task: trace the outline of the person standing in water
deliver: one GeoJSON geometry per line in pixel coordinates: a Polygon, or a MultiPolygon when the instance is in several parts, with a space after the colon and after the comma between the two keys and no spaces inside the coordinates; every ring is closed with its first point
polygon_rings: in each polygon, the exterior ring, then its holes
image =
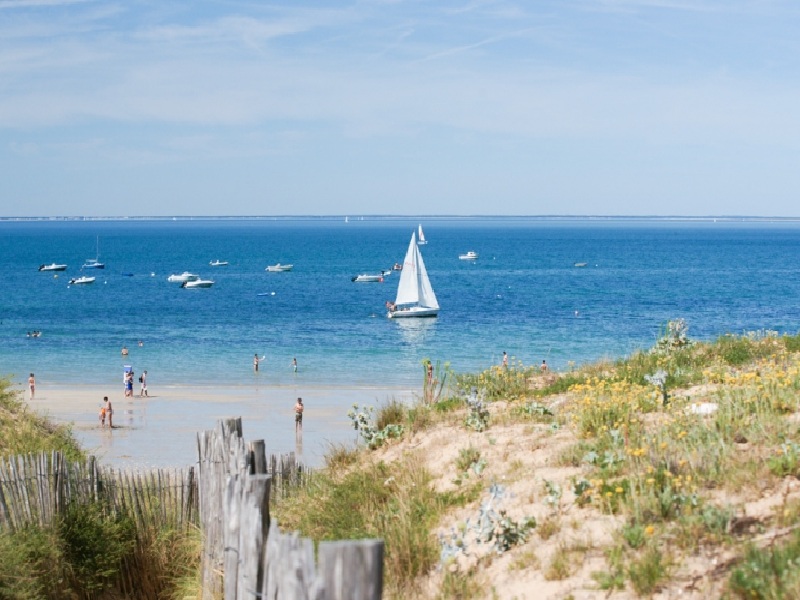
{"type": "Polygon", "coordinates": [[[292,360],[293,373],[297,373],[298,369],[298,365],[296,357],[292,360]]]}
{"type": "Polygon", "coordinates": [[[140,397],[148,396],[147,383],[147,372],[148,371],[144,370],[139,379],[141,386],[140,393],[140,397]]]}
{"type": "Polygon", "coordinates": [[[295,419],[296,433],[302,430],[302,422],[304,407],[302,398],[298,397],[294,408],[295,412],[295,419]]]}
{"type": "Polygon", "coordinates": [[[257,352],[255,355],[254,353],[253,364],[254,372],[258,372],[259,370],[259,364],[261,359],[259,359],[257,352]]]}
{"type": "Polygon", "coordinates": [[[112,405],[108,397],[104,396],[103,402],[104,402],[101,408],[100,416],[101,426],[104,426],[105,417],[108,419],[108,424],[110,429],[113,428],[113,412],[112,405]]]}

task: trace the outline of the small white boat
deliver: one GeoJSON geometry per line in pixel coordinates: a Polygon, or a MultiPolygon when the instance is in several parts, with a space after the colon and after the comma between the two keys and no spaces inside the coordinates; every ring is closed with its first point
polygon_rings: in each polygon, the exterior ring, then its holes
{"type": "Polygon", "coordinates": [[[582,268],[587,266],[587,263],[585,262],[578,262],[574,263],[574,266],[578,268],[582,268]]]}
{"type": "Polygon", "coordinates": [[[351,278],[351,281],[356,282],[384,282],[384,275],[379,275],[361,274],[351,278]]]}
{"type": "Polygon", "coordinates": [[[478,254],[476,252],[472,251],[468,251],[467,253],[459,255],[459,259],[464,260],[475,260],[478,258],[478,254]]]}
{"type": "Polygon", "coordinates": [[[394,319],[401,318],[436,317],[439,311],[439,304],[428,277],[426,268],[419,249],[415,234],[412,233],[411,240],[403,263],[405,268],[401,271],[396,298],[395,302],[387,302],[388,312],[387,316],[394,319]]]}
{"type": "Polygon", "coordinates": [[[228,261],[221,261],[217,259],[218,260],[210,261],[209,264],[211,266],[226,266],[229,264],[228,261]]]}
{"type": "Polygon", "coordinates": [[[75,284],[90,284],[95,282],[95,277],[83,276],[79,277],[70,279],[69,283],[70,285],[75,284]]]}
{"type": "Polygon", "coordinates": [[[282,264],[278,263],[276,264],[267,266],[265,270],[269,272],[284,272],[291,271],[293,267],[293,264],[282,264]]]}
{"type": "Polygon", "coordinates": [[[41,272],[50,271],[64,271],[68,268],[66,264],[60,264],[52,263],[48,265],[43,264],[39,266],[38,270],[41,272]]]}
{"type": "Polygon", "coordinates": [[[170,282],[175,282],[182,283],[199,280],[199,276],[191,273],[185,270],[182,274],[172,274],[166,279],[170,282]]]}
{"type": "Polygon", "coordinates": [[[184,281],[181,285],[182,288],[192,289],[193,288],[210,288],[214,284],[214,280],[203,280],[198,278],[194,280],[188,281],[184,281]]]}

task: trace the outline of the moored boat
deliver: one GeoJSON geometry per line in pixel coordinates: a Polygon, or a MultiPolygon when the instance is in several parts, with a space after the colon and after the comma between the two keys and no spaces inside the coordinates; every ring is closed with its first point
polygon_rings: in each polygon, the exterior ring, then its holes
{"type": "Polygon", "coordinates": [[[195,288],[210,288],[214,284],[214,280],[204,280],[199,278],[194,280],[188,281],[184,281],[181,285],[182,288],[192,289],[195,288]]]}
{"type": "Polygon", "coordinates": [[[172,274],[166,279],[170,282],[176,282],[181,283],[198,280],[199,276],[191,273],[185,270],[182,274],[172,274]]]}
{"type": "Polygon", "coordinates": [[[42,272],[49,271],[64,271],[68,268],[66,264],[60,264],[52,263],[48,265],[43,264],[39,266],[38,271],[42,272]]]}
{"type": "Polygon", "coordinates": [[[467,253],[459,255],[459,259],[464,260],[475,260],[478,258],[478,254],[476,252],[472,251],[468,251],[467,253]]]}
{"type": "Polygon", "coordinates": [[[293,267],[293,264],[284,264],[278,263],[276,264],[267,266],[265,270],[269,272],[284,272],[291,271],[293,267]]]}
{"type": "Polygon", "coordinates": [[[75,284],[75,285],[84,284],[90,284],[95,282],[95,277],[83,276],[79,277],[70,279],[69,283],[70,285],[75,284]]]}
{"type": "Polygon", "coordinates": [[[208,262],[210,266],[226,266],[229,264],[228,261],[221,261],[217,259],[213,261],[208,262]]]}
{"type": "Polygon", "coordinates": [[[381,275],[359,274],[359,275],[352,277],[350,281],[357,282],[383,282],[385,276],[381,275]]]}

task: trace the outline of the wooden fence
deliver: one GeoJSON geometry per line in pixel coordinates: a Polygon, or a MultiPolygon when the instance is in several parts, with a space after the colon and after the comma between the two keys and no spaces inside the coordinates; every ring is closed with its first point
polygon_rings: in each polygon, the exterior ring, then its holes
{"type": "MultiPolygon", "coordinates": [[[[131,516],[136,522],[137,536],[147,536],[163,527],[178,528],[200,525],[204,542],[202,562],[203,600],[285,599],[332,600],[380,600],[382,593],[383,561],[383,540],[320,542],[315,562],[313,541],[291,534],[283,534],[269,516],[270,495],[282,497],[304,482],[309,473],[294,460],[294,454],[266,457],[264,441],[255,441],[245,446],[240,419],[218,421],[215,430],[198,433],[199,468],[150,470],[146,472],[130,472],[99,466],[94,456],[82,462],[70,462],[59,452],[0,458],[0,530],[15,530],[30,524],[48,525],[74,503],[102,502],[113,513],[131,516]]],[[[158,585],[135,580],[136,573],[143,573],[136,563],[147,559],[134,555],[123,567],[119,590],[128,597],[152,597],[142,589],[156,590],[158,585]]]]}
{"type": "Polygon", "coordinates": [[[198,484],[200,519],[204,537],[202,568],[203,600],[243,600],[247,599],[378,600],[382,595],[383,559],[383,540],[363,540],[319,543],[319,563],[314,560],[313,542],[293,534],[281,534],[269,514],[270,491],[273,483],[279,479],[267,476],[263,442],[257,441],[245,446],[240,418],[218,421],[216,429],[198,433],[199,471],[198,484]]]}
{"type": "Polygon", "coordinates": [[[46,525],[73,503],[82,504],[101,500],[112,512],[128,514],[136,520],[137,530],[164,526],[179,527],[197,523],[197,488],[194,468],[180,470],[160,469],[142,473],[133,473],[100,466],[92,455],[84,462],[69,462],[59,451],[48,453],[14,456],[0,460],[0,529],[16,530],[29,524],[46,525]]]}

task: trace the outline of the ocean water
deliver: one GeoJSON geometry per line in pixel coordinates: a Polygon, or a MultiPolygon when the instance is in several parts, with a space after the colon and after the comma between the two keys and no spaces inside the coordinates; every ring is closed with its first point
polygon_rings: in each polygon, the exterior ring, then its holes
{"type": "Polygon", "coordinates": [[[503,350],[515,361],[528,365],[546,360],[555,370],[652,346],[668,319],[685,318],[691,338],[700,339],[764,329],[793,333],[800,331],[800,224],[789,223],[499,219],[345,219],[66,221],[0,222],[0,268],[4,276],[0,298],[0,373],[21,384],[32,371],[40,383],[120,385],[124,363],[149,373],[151,387],[170,384],[247,385],[257,380],[261,385],[354,386],[413,386],[422,383],[424,358],[448,364],[458,372],[476,371],[500,362],[503,350]],[[378,272],[402,261],[411,233],[421,221],[429,243],[421,250],[442,311],[437,319],[387,320],[383,303],[395,296],[398,274],[390,274],[383,283],[352,283],[353,275],[378,272]],[[67,285],[97,248],[107,269],[88,273],[98,278],[94,285],[67,285]],[[186,270],[216,281],[211,289],[187,290],[167,281],[168,275],[186,270]],[[64,273],[37,272],[40,263],[68,263],[64,273]],[[292,272],[268,273],[264,267],[278,262],[295,264],[292,272]],[[267,356],[258,375],[252,372],[252,355],[267,356]],[[477,262],[458,260],[468,249],[480,253],[477,262]],[[228,267],[209,267],[213,259],[229,261],[228,267]],[[27,331],[41,330],[41,338],[28,338],[27,331]],[[295,375],[290,364],[296,356],[300,369],[295,375]],[[120,355],[122,345],[130,349],[128,360],[120,355]]]}

